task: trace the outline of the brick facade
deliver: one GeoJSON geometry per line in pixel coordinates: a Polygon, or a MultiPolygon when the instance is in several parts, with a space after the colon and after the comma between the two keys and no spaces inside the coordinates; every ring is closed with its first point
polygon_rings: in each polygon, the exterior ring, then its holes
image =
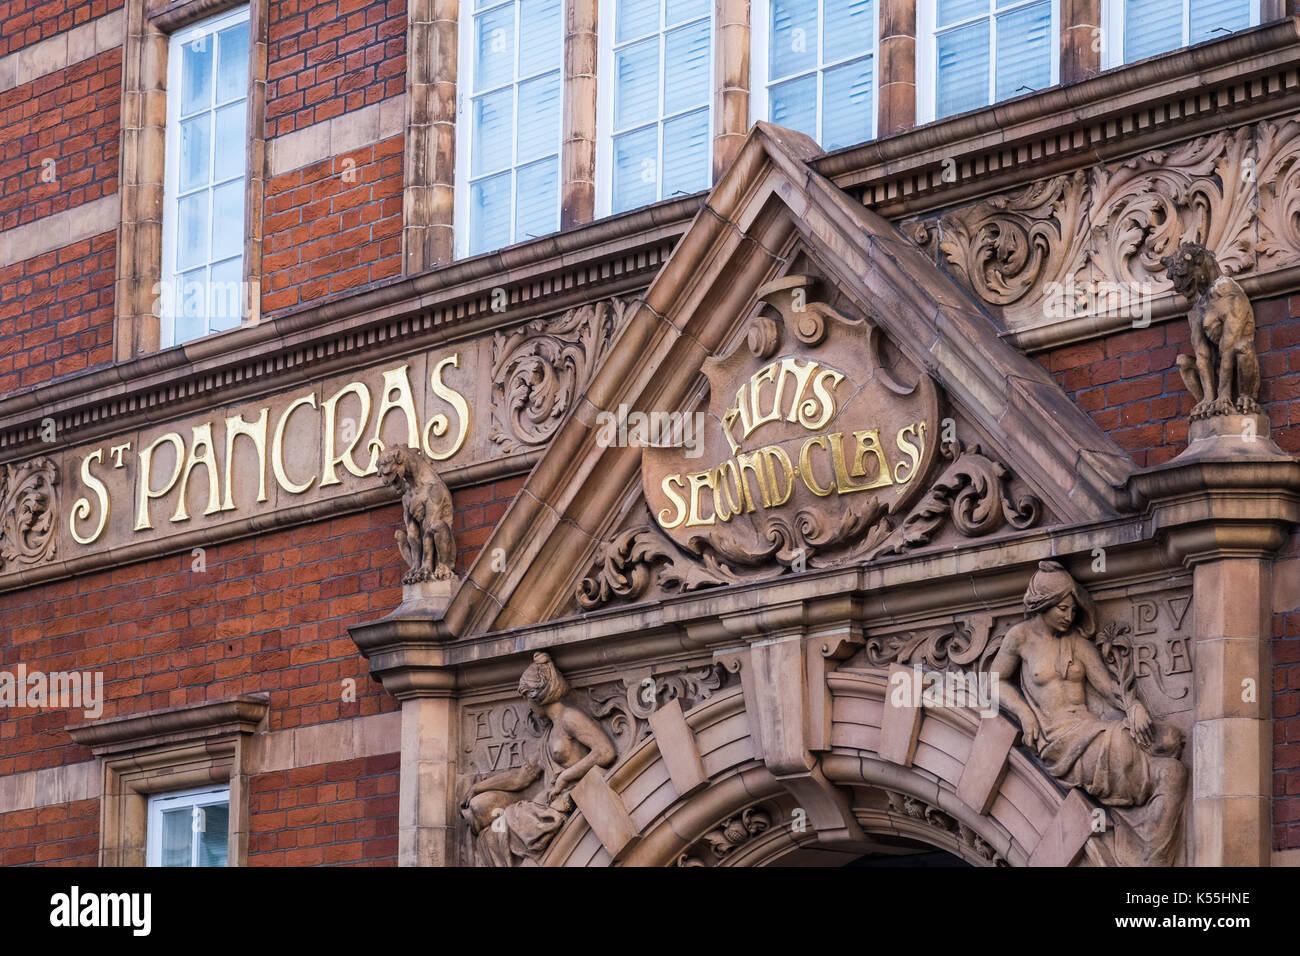
{"type": "Polygon", "coordinates": [[[32,258],[0,267],[0,392],[11,393],[28,389],[55,378],[101,366],[111,361],[113,333],[113,282],[116,263],[114,234],[107,233],[32,258]]]}
{"type": "MultiPolygon", "coordinates": [[[[270,696],[266,731],[285,731],[397,711],[402,705],[373,678],[348,627],[382,617],[399,604],[404,563],[392,541],[401,508],[395,504],[219,543],[197,555],[184,551],[0,593],[0,670],[100,670],[105,679],[105,719],[250,694],[270,696]]],[[[390,281],[403,272],[403,230],[411,213],[412,167],[406,132],[330,155],[304,143],[329,122],[407,93],[407,0],[269,0],[264,130],[249,131],[281,151],[264,188],[261,259],[262,319],[270,323],[289,311],[390,281]]],[[[0,91],[0,234],[118,193],[124,51],[119,46],[0,91]]],[[[0,399],[111,365],[113,360],[117,235],[108,230],[23,259],[0,263],[0,399]]],[[[250,784],[250,865],[395,865],[398,859],[398,752],[253,774],[250,784]]],[[[1173,361],[1189,348],[1187,324],[1179,319],[1043,351],[1036,358],[1083,410],[1143,468],[1169,461],[1185,447],[1191,404],[1173,361]]],[[[1274,616],[1274,849],[1300,849],[1300,609],[1274,616]]],[[[96,863],[99,845],[98,798],[0,813],[0,865],[96,863]]],[[[1300,296],[1255,302],[1265,407],[1278,445],[1300,455],[1300,296]]],[[[15,712],[0,720],[0,777],[86,763],[93,752],[71,741],[65,729],[83,718],[77,711],[15,712]]],[[[0,58],[122,8],[122,0],[66,5],[0,1],[0,58]]],[[[456,572],[466,573],[525,482],[518,475],[455,489],[456,572]]],[[[901,34],[905,51],[889,70],[888,132],[905,131],[914,117],[913,37],[901,34]]],[[[420,94],[454,103],[455,87],[443,77],[420,94]]],[[[1282,557],[1300,559],[1300,538],[1293,538],[1282,557]]]]}
{"type": "Polygon", "coordinates": [[[117,192],[120,128],[121,48],[107,52],[0,93],[0,229],[6,230],[117,192]]]}
{"type": "Polygon", "coordinates": [[[270,4],[267,92],[267,137],[285,135],[402,93],[405,87],[406,0],[284,0],[270,4]]]}
{"type": "Polygon", "coordinates": [[[262,307],[270,312],[341,292],[399,274],[401,265],[403,139],[399,136],[272,178],[266,187],[262,307]]]}

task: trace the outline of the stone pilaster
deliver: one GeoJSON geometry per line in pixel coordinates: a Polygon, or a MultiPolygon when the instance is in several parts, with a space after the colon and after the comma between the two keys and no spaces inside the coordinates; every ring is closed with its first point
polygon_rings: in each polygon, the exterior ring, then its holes
{"type": "Polygon", "coordinates": [[[715,101],[713,149],[713,182],[717,181],[739,153],[749,127],[751,6],[749,0],[715,0],[715,64],[714,79],[715,101]]]}
{"type": "Polygon", "coordinates": [[[408,0],[406,131],[404,151],[404,270],[408,274],[421,272],[452,260],[454,244],[453,224],[455,169],[455,140],[458,52],[458,0],[408,0]]]}
{"type": "Polygon", "coordinates": [[[1269,865],[1272,755],[1271,711],[1272,559],[1300,515],[1300,463],[1281,451],[1268,437],[1268,420],[1263,416],[1230,415],[1192,423],[1189,448],[1171,462],[1136,473],[1129,482],[1137,503],[1145,503],[1157,539],[1164,542],[1172,558],[1193,569],[1195,712],[1192,736],[1191,851],[1190,866],[1260,866],[1269,865]]]}
{"type": "Polygon", "coordinates": [[[881,6],[879,21],[880,31],[877,70],[879,89],[879,115],[877,121],[877,136],[887,136],[916,126],[916,0],[898,0],[881,6]]]}
{"type": "Polygon", "coordinates": [[[566,229],[592,221],[595,217],[595,180],[597,125],[597,79],[598,47],[597,36],[598,0],[565,0],[563,123],[561,162],[561,229],[566,229]]]}
{"type": "Polygon", "coordinates": [[[404,588],[407,599],[391,616],[349,630],[362,655],[370,662],[372,675],[402,704],[399,777],[398,866],[455,866],[455,834],[458,817],[454,789],[458,725],[453,672],[443,664],[444,643],[449,636],[439,620],[451,593],[434,595],[426,593],[448,582],[431,582],[404,588]]]}
{"type": "Polygon", "coordinates": [[[1078,82],[1099,73],[1101,69],[1101,51],[1103,42],[1107,39],[1101,35],[1101,0],[1062,0],[1060,7],[1060,38],[1059,81],[1063,84],[1078,82]]]}

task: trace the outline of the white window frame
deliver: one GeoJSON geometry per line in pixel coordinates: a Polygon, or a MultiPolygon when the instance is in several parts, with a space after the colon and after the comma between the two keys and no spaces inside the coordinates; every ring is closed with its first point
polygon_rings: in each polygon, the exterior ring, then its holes
{"type": "MultiPolygon", "coordinates": [[[[201,812],[202,808],[223,803],[229,811],[230,801],[230,790],[228,786],[207,787],[175,792],[154,794],[149,797],[146,828],[146,866],[159,868],[162,864],[162,816],[165,811],[187,806],[192,807],[192,812],[201,812]]],[[[191,827],[191,867],[195,866],[194,860],[196,856],[198,843],[197,836],[200,831],[191,827]]]]}
{"type": "MultiPolygon", "coordinates": [[[[614,104],[616,30],[614,24],[616,0],[599,0],[598,15],[598,55],[596,193],[596,214],[598,218],[611,215],[614,172],[614,104]]],[[[709,0],[707,17],[709,24],[709,92],[705,107],[708,117],[708,180],[712,182],[713,145],[716,132],[716,117],[717,93],[715,76],[717,43],[716,2],[709,0]]],[[[657,169],[659,173],[659,186],[662,190],[663,150],[663,126],[666,120],[698,111],[698,106],[666,117],[663,112],[666,30],[664,26],[665,0],[658,0],[660,12],[659,43],[659,112],[654,124],[657,128],[657,169]]],[[[672,196],[658,196],[654,202],[662,201],[672,196]]],[[[644,41],[649,35],[627,44],[644,41]]],[[[649,127],[651,123],[646,123],[638,128],[649,127]]]]}
{"type": "MultiPolygon", "coordinates": [[[[180,140],[180,99],[179,95],[181,59],[176,53],[180,47],[200,36],[213,35],[239,22],[249,23],[251,8],[246,4],[239,8],[208,18],[177,31],[168,38],[166,143],[164,166],[164,195],[160,278],[164,288],[176,289],[180,273],[176,272],[175,261],[178,211],[180,140]]],[[[160,348],[175,346],[175,314],[160,308],[160,348]]],[[[245,214],[241,242],[246,245],[241,251],[241,284],[245,279],[248,268],[246,244],[250,225],[245,214]]],[[[240,290],[241,326],[247,319],[247,296],[240,290]]],[[[251,132],[247,116],[252,90],[245,90],[246,132],[251,132]]],[[[182,296],[169,299],[174,307],[184,308],[183,289],[182,296]]],[[[245,152],[243,176],[246,194],[249,172],[245,152]]],[[[204,310],[211,302],[210,292],[205,291],[204,310]]],[[[211,188],[209,184],[209,229],[211,229],[211,188]]],[[[249,56],[253,55],[254,45],[250,37],[249,56]]],[[[212,147],[214,156],[217,144],[214,137],[212,147]]],[[[168,302],[168,297],[163,295],[161,302],[168,302]]],[[[209,327],[208,335],[215,334],[209,327]]]]}
{"type": "MultiPolygon", "coordinates": [[[[1129,62],[1125,60],[1123,48],[1124,26],[1124,0],[1102,0],[1102,18],[1101,27],[1102,47],[1101,51],[1102,69],[1110,69],[1122,66],[1129,62]],[[1106,41],[1113,36],[1117,42],[1111,43],[1106,41]]],[[[1190,10],[1191,0],[1182,0],[1183,11],[1182,32],[1182,44],[1167,53],[1190,46],[1190,10]]],[[[1250,21],[1245,30],[1261,24],[1261,0],[1249,0],[1250,21]]],[[[1202,43],[1231,35],[1231,30],[1206,40],[1198,41],[1202,43]]]]}
{"type": "MultiPolygon", "coordinates": [[[[935,121],[937,109],[937,0],[918,0],[917,11],[916,78],[918,125],[935,121]]],[[[997,15],[1030,5],[1038,0],[1018,0],[999,9],[990,1],[989,10],[980,16],[990,20],[989,44],[990,63],[987,107],[1031,92],[1014,93],[1002,100],[996,99],[997,64],[996,59],[997,37],[997,15]]],[[[1061,40],[1060,0],[1050,0],[1051,7],[1050,48],[1050,80],[1047,89],[1060,83],[1060,50],[1061,40]]],[[[959,23],[973,22],[973,18],[959,23]]],[[[954,28],[945,26],[944,32],[954,28]]]]}
{"type": "MultiPolygon", "coordinates": [[[[520,0],[502,0],[486,3],[482,10],[475,10],[474,0],[462,0],[460,7],[460,27],[458,31],[458,58],[456,144],[454,204],[454,247],[456,259],[470,257],[470,199],[472,143],[472,102],[475,95],[475,17],[507,3],[513,4],[515,25],[514,64],[510,83],[483,91],[482,95],[508,88],[514,90],[512,101],[512,160],[506,171],[511,173],[510,225],[508,246],[531,240],[529,236],[515,239],[517,165],[515,161],[518,123],[518,86],[525,80],[541,74],[523,78],[518,77],[518,61],[521,45],[519,32],[520,0]]],[[[564,180],[563,151],[564,99],[566,88],[564,29],[567,0],[562,0],[559,36],[561,54],[559,67],[561,91],[560,121],[556,131],[556,149],[559,187],[555,200],[557,231],[561,226],[564,180]]],[[[486,250],[472,255],[489,255],[496,250],[486,250]]]]}
{"type": "MultiPolygon", "coordinates": [[[[751,13],[750,122],[768,121],[770,83],[768,79],[770,24],[772,13],[772,0],[751,0],[751,13]]],[[[891,0],[873,0],[873,33],[870,54],[872,61],[872,120],[870,141],[879,136],[880,44],[880,26],[881,4],[891,0]]],[[[812,71],[817,77],[817,116],[815,120],[816,128],[820,134],[822,119],[822,94],[824,74],[827,69],[859,57],[848,57],[830,64],[820,65],[824,31],[819,19],[818,30],[818,66],[812,71]]],[[[822,17],[824,0],[819,0],[818,16],[822,17]]],[[[921,6],[928,0],[918,0],[921,6]]],[[[775,83],[789,81],[787,77],[775,83]]]]}

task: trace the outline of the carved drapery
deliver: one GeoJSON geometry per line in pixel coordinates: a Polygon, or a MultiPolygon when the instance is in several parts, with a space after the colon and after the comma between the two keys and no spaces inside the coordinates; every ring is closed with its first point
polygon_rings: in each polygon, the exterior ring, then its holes
{"type": "Polygon", "coordinates": [[[16,465],[8,464],[0,473],[0,571],[12,571],[55,560],[57,549],[59,511],[58,494],[59,475],[57,465],[48,458],[40,457],[16,465]]]}
{"type": "Polygon", "coordinates": [[[573,308],[556,317],[533,321],[509,333],[497,332],[493,338],[492,377],[491,440],[508,453],[540,446],[550,439],[612,345],[613,339],[631,310],[630,300],[611,298],[573,308]]]}
{"type": "Polygon", "coordinates": [[[1298,264],[1300,254],[1300,120],[1266,122],[1192,139],[1176,146],[1042,180],[1016,192],[993,196],[937,217],[903,224],[903,231],[921,245],[934,245],[941,265],[965,288],[1003,317],[1010,329],[1022,329],[1085,316],[1119,316],[1147,322],[1154,302],[1175,298],[1159,260],[1185,241],[1199,242],[1213,252],[1225,274],[1238,278],[1298,264]]]}

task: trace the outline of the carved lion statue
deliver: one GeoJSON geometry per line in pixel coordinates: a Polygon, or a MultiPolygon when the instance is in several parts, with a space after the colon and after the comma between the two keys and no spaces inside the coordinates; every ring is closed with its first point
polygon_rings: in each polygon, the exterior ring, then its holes
{"type": "Polygon", "coordinates": [[[432,460],[419,449],[398,446],[383,452],[376,461],[379,478],[402,495],[403,527],[394,533],[398,548],[410,567],[403,579],[403,583],[453,579],[456,548],[452,530],[453,510],[451,494],[447,486],[439,476],[432,460]]]}
{"type": "Polygon", "coordinates": [[[1160,260],[1176,291],[1193,302],[1188,315],[1194,355],[1178,355],[1177,366],[1185,385],[1197,402],[1191,413],[1191,420],[1235,413],[1251,414],[1259,412],[1257,401],[1260,379],[1259,364],[1254,342],[1255,325],[1252,307],[1243,289],[1235,280],[1222,274],[1213,254],[1197,242],[1183,242],[1175,253],[1160,260]]]}

